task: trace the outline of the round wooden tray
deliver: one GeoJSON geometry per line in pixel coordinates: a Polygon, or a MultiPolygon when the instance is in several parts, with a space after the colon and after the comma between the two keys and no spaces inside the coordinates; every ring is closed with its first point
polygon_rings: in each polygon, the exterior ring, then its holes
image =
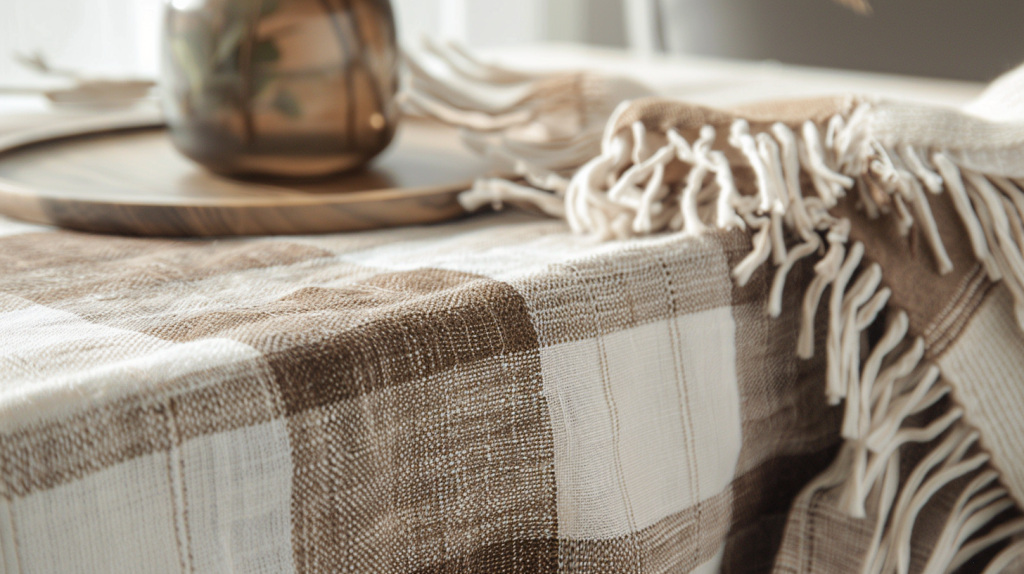
{"type": "Polygon", "coordinates": [[[0,136],[0,213],[19,219],[85,231],[158,236],[203,236],[325,233],[444,221],[465,214],[455,197],[477,177],[494,173],[493,165],[463,149],[456,131],[429,121],[411,118],[404,121],[393,145],[363,170],[315,180],[268,179],[232,179],[212,174],[175,152],[157,113],[145,110],[126,114],[87,118],[21,130],[0,136]]]}

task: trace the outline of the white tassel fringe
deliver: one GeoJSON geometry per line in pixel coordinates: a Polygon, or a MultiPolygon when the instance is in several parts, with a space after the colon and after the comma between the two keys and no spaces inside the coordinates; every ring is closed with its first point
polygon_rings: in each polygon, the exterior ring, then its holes
{"type": "MultiPolygon", "coordinates": [[[[710,229],[753,229],[753,249],[733,270],[734,279],[741,287],[770,259],[775,268],[766,311],[774,317],[781,313],[786,276],[800,260],[819,253],[815,276],[804,293],[797,352],[803,359],[813,356],[815,314],[829,286],[826,394],[831,405],[845,401],[842,435],[847,442],[833,466],[814,483],[818,487],[842,486],[841,507],[853,517],[865,517],[869,504],[878,516],[878,527],[863,572],[867,574],[907,574],[910,562],[910,542],[918,513],[939,490],[959,478],[975,474],[960,493],[924,573],[950,572],[987,547],[1024,532],[1024,519],[999,525],[983,536],[974,536],[1015,503],[997,483],[999,474],[987,467],[988,457],[977,448],[978,434],[962,420],[963,410],[956,406],[921,428],[907,421],[951,393],[937,366],[924,362],[925,341],[908,337],[909,319],[902,310],[891,314],[884,334],[862,361],[864,334],[887,306],[891,291],[881,285],[882,273],[878,264],[862,265],[864,245],[849,242],[851,222],[828,213],[851,189],[856,191],[860,207],[869,217],[894,216],[904,235],[918,224],[941,274],[953,270],[926,195],[948,193],[967,232],[974,255],[993,281],[1004,280],[1015,299],[1018,319],[1024,326],[1024,192],[1014,179],[980,173],[957,164],[953,154],[906,145],[888,147],[871,136],[872,103],[863,103],[847,116],[835,115],[824,129],[810,121],[795,130],[780,122],[754,134],[748,121],[735,119],[724,138],[709,124],[691,142],[675,130],[650,134],[641,121],[615,134],[610,131],[629,104],[625,101],[612,113],[593,157],[568,174],[557,173],[565,167],[530,160],[544,154],[539,146],[534,153],[517,153],[504,143],[486,149],[517,159],[516,169],[529,185],[494,179],[480,181],[459,199],[469,211],[484,205],[529,204],[550,215],[565,218],[574,231],[613,239],[673,230],[696,236],[710,229]],[[945,437],[913,470],[903,485],[899,485],[899,447],[910,442],[927,443],[945,437]],[[752,171],[757,195],[742,195],[735,184],[734,163],[752,171]],[[807,176],[814,194],[805,195],[800,176],[807,176]]],[[[477,116],[462,110],[438,110],[414,98],[421,109],[458,125],[496,129],[523,114],[522,102],[477,116]]],[[[495,83],[519,84],[537,79],[463,63],[478,78],[493,77],[495,83]]],[[[997,572],[1024,554],[1024,542],[1010,545],[985,571],[997,572]]]]}

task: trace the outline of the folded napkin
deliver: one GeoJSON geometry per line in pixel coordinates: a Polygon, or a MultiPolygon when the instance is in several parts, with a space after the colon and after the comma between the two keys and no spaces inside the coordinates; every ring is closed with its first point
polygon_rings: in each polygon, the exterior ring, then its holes
{"type": "Polygon", "coordinates": [[[415,64],[406,102],[410,108],[463,128],[467,144],[480,152],[509,160],[521,180],[483,179],[460,197],[466,209],[521,204],[567,220],[574,231],[616,239],[665,232],[699,236],[737,228],[750,230],[753,249],[732,271],[741,286],[763,265],[775,269],[766,313],[781,315],[784,288],[802,288],[801,329],[793,350],[804,359],[823,352],[828,361],[821,388],[832,404],[844,404],[843,447],[831,467],[806,486],[794,502],[775,563],[776,572],[943,573],[969,564],[988,573],[1024,567],[1024,522],[1019,511],[1024,500],[1024,242],[1024,66],[995,81],[980,98],[959,110],[859,96],[783,101],[720,110],[653,95],[635,82],[585,73],[529,75],[486,64],[453,47],[432,45],[433,68],[415,64]],[[813,257],[814,279],[796,287],[785,279],[795,263],[813,257]],[[814,349],[815,315],[828,313],[824,349],[814,349]]]}

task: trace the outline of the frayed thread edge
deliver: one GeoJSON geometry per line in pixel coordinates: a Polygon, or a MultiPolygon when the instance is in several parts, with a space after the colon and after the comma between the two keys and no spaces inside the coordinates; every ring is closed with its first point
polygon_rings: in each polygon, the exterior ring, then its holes
{"type": "MultiPolygon", "coordinates": [[[[808,120],[797,131],[780,122],[756,134],[742,118],[732,123],[726,140],[754,175],[757,195],[744,195],[736,188],[732,163],[716,143],[718,135],[714,126],[704,126],[693,141],[670,129],[660,147],[648,144],[663,134],[648,134],[642,122],[603,138],[601,152],[567,178],[520,161],[516,170],[528,185],[497,179],[482,180],[459,198],[466,208],[528,203],[550,215],[565,218],[574,231],[613,239],[670,231],[698,236],[712,229],[752,229],[754,249],[731,272],[740,287],[770,261],[775,268],[766,311],[775,318],[781,313],[786,276],[799,260],[818,253],[814,277],[804,294],[796,353],[803,358],[813,357],[815,314],[829,286],[826,394],[830,404],[844,403],[842,433],[845,443],[830,475],[842,477],[840,505],[851,517],[867,517],[869,507],[879,521],[862,571],[866,574],[908,573],[910,565],[910,543],[918,513],[939,490],[960,478],[978,473],[961,491],[924,573],[949,573],[989,546],[1024,532],[1021,519],[996,527],[984,536],[975,536],[1016,503],[998,483],[998,473],[988,466],[989,456],[976,448],[979,434],[964,422],[962,408],[954,407],[921,428],[906,422],[952,392],[936,365],[924,361],[925,341],[908,336],[909,319],[903,310],[890,317],[884,335],[861,361],[861,346],[865,332],[887,307],[891,291],[881,286],[882,274],[878,264],[863,265],[864,245],[850,242],[850,220],[833,216],[829,210],[850,192],[857,193],[858,207],[870,217],[895,217],[903,236],[919,225],[941,274],[953,269],[926,195],[947,192],[968,234],[972,251],[991,281],[1003,281],[1014,296],[1017,320],[1024,325],[1024,191],[1014,179],[967,170],[941,150],[884,146],[860,129],[871,116],[871,104],[862,104],[848,118],[836,114],[824,128],[808,120]],[[929,443],[946,436],[911,472],[904,485],[899,485],[899,448],[908,443],[929,443]],[[685,166],[682,178],[671,182],[665,175],[673,161],[685,166]],[[810,179],[815,194],[804,195],[800,176],[810,179]],[[797,244],[787,244],[786,237],[798,237],[797,244]]],[[[988,569],[996,573],[1024,553],[1016,543],[993,560],[988,569]]],[[[627,104],[623,104],[608,122],[611,126],[627,104]]]]}

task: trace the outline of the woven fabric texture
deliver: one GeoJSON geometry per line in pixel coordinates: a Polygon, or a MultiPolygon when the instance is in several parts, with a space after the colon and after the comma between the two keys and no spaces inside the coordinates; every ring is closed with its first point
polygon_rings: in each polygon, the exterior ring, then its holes
{"type": "Polygon", "coordinates": [[[463,51],[436,46],[433,53],[467,82],[526,93],[505,109],[455,92],[419,67],[406,104],[460,127],[469,147],[511,160],[522,180],[483,179],[459,197],[465,208],[526,204],[565,222],[520,214],[488,214],[440,226],[329,236],[180,241],[91,236],[2,221],[0,231],[0,547],[6,572],[548,572],[585,573],[737,572],[889,574],[1014,571],[1024,558],[1024,393],[1020,392],[1024,318],[1024,67],[996,82],[980,99],[960,110],[850,96],[715,109],[652,96],[617,104],[624,93],[644,94],[636,84],[592,74],[525,75],[482,63],[463,51]]]}
{"type": "MultiPolygon", "coordinates": [[[[771,276],[761,272],[744,288],[734,286],[729,269],[749,251],[749,238],[737,232],[604,243],[570,234],[562,223],[520,214],[483,216],[443,226],[332,236],[196,241],[101,237],[0,221],[0,547],[6,572],[693,572],[770,570],[793,497],[836,455],[840,414],[821,394],[822,361],[801,361],[793,354],[796,314],[774,321],[762,311],[771,276]]],[[[793,272],[793,282],[814,273],[803,266],[793,272]]]]}
{"type": "Polygon", "coordinates": [[[559,72],[517,77],[450,44],[436,44],[428,51],[435,68],[417,67],[409,107],[460,128],[466,144],[493,157],[507,158],[519,179],[482,178],[459,198],[465,208],[524,204],[566,221],[574,232],[618,240],[668,233],[698,238],[731,230],[748,230],[754,248],[732,267],[732,277],[741,287],[767,266],[774,274],[764,310],[781,320],[792,312],[784,295],[800,262],[813,261],[814,276],[796,284],[803,293],[795,353],[804,358],[826,355],[823,389],[830,405],[842,405],[842,447],[830,467],[810,481],[793,502],[774,569],[778,573],[942,574],[968,567],[990,574],[1017,570],[1024,555],[1024,432],[1021,353],[1024,340],[1024,65],[995,80],[978,98],[960,108],[860,95],[755,102],[733,107],[709,107],[688,102],[685,86],[664,94],[623,101],[601,120],[580,110],[607,109],[608,91],[545,93],[546,88],[579,76],[594,85],[615,86],[615,78],[559,72]],[[451,77],[474,87],[531,95],[508,105],[492,95],[474,101],[445,88],[451,77]],[[568,132],[556,130],[555,118],[586,117],[568,132]],[[820,314],[828,316],[824,344],[818,340],[820,314]],[[561,112],[533,113],[545,103],[561,112]]]}

